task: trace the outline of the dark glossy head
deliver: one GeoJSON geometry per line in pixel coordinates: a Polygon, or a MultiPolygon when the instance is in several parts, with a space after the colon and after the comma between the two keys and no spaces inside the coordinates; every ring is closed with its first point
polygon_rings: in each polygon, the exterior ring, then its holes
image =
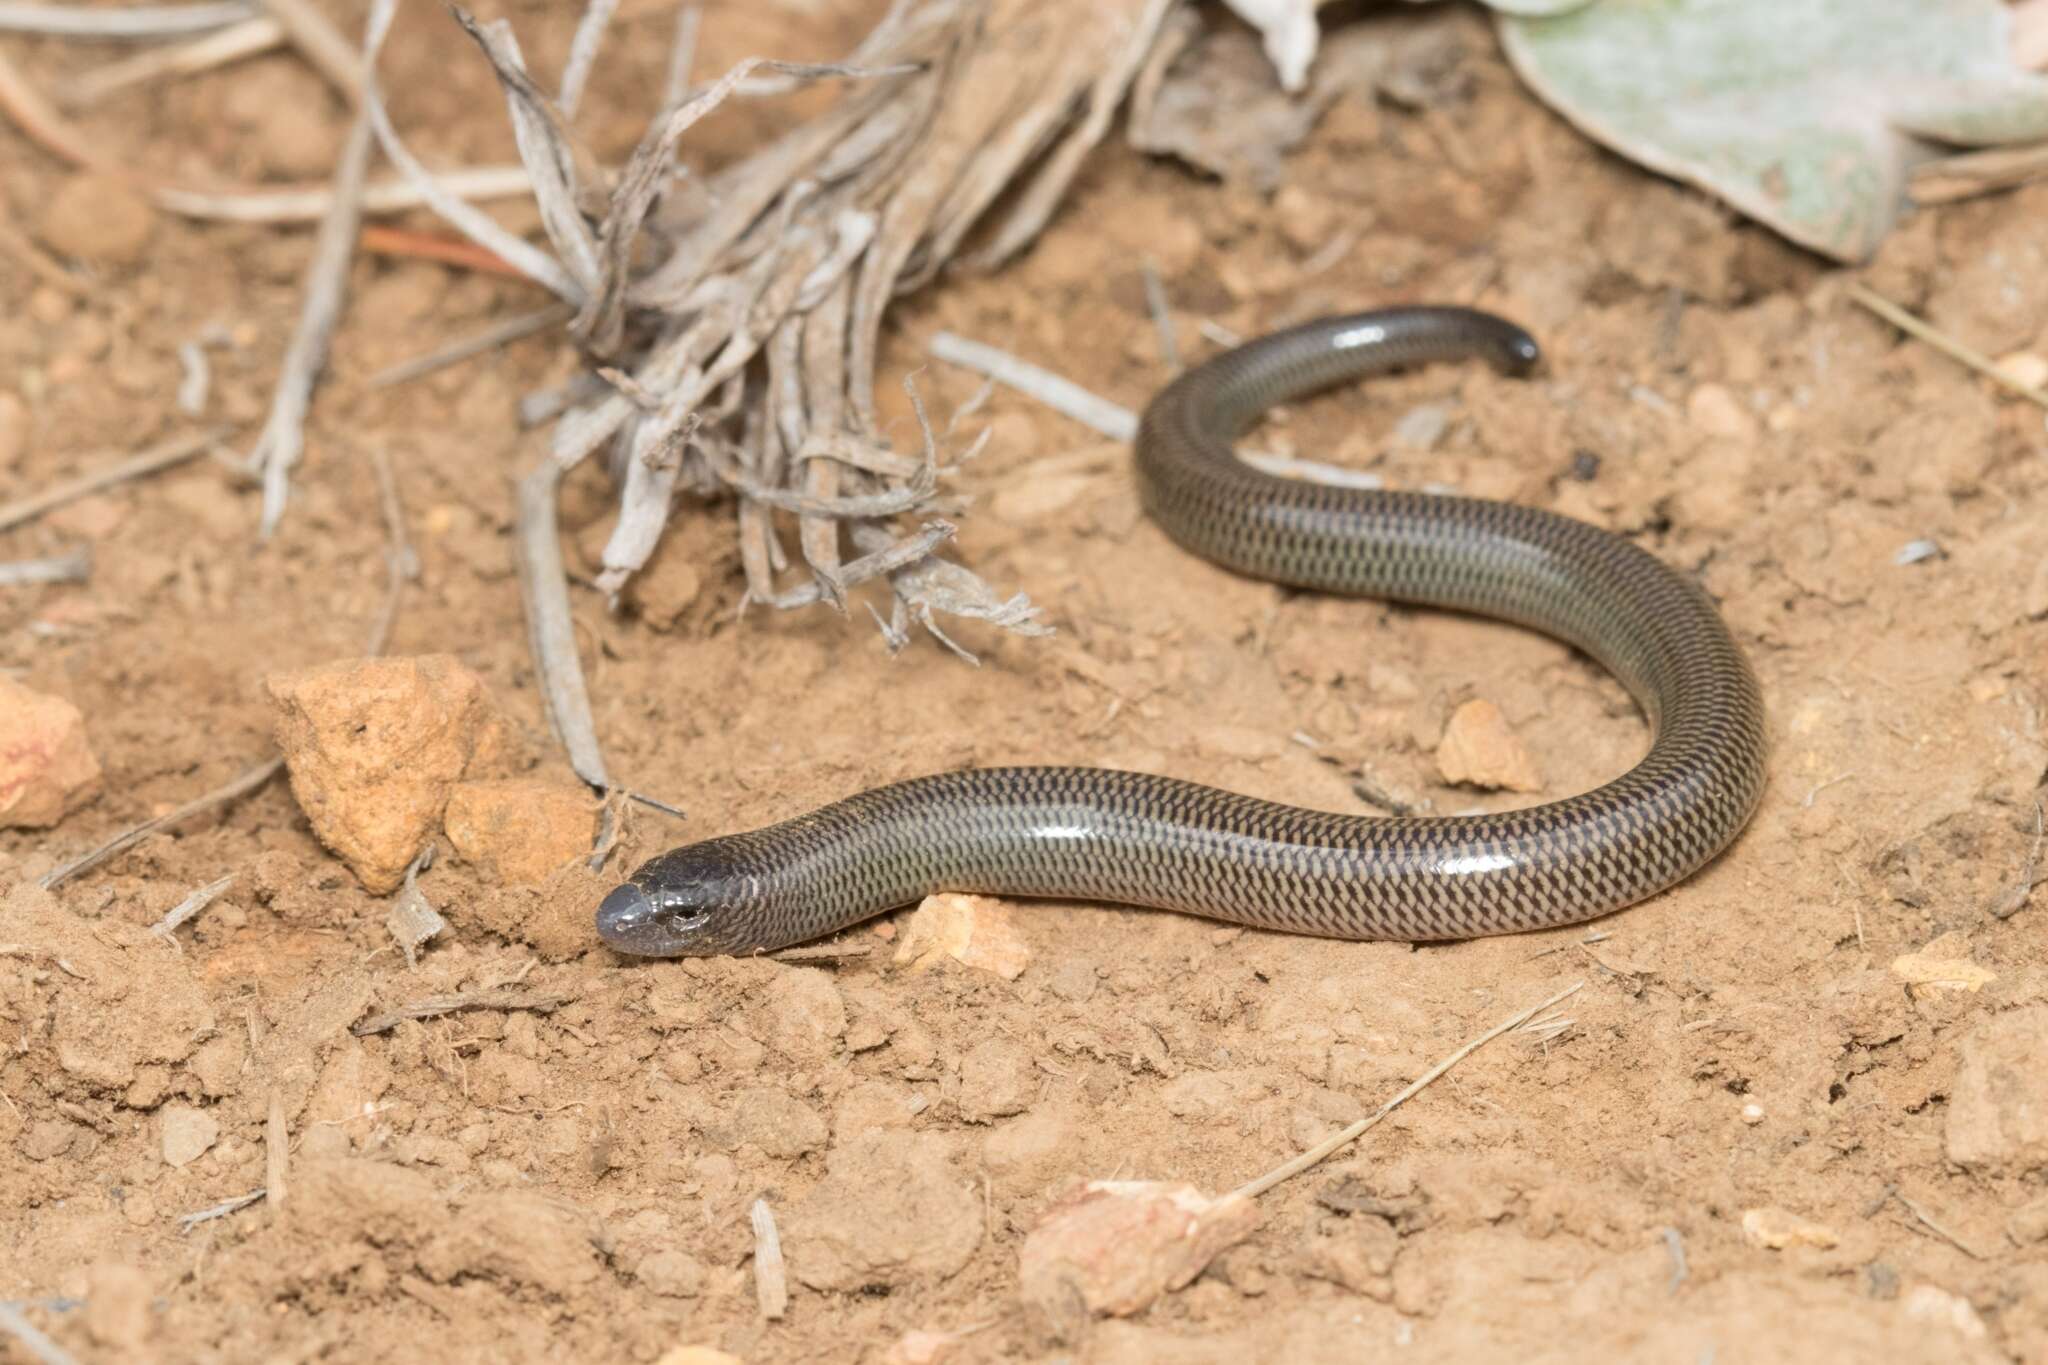
{"type": "Polygon", "coordinates": [[[756,889],[756,879],[739,873],[716,840],[676,849],[645,864],[603,899],[595,915],[599,935],[613,950],[634,955],[664,957],[729,955],[757,951],[763,946],[746,908],[756,889]]]}

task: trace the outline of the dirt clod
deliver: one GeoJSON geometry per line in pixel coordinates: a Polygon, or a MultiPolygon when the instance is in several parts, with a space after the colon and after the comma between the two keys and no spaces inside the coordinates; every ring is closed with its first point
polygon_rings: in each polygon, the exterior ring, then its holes
{"type": "Polygon", "coordinates": [[[32,690],[0,675],[0,827],[46,828],[57,824],[65,814],[93,800],[100,791],[100,768],[87,742],[82,713],[67,700],[32,690]]]}
{"type": "Polygon", "coordinates": [[[1543,781],[1532,754],[1493,701],[1474,699],[1462,704],[1451,714],[1436,752],[1438,769],[1446,783],[1521,792],[1542,791],[1543,781]]]}
{"type": "Polygon", "coordinates": [[[953,1276],[966,1265],[983,1239],[983,1207],[966,1180],[951,1167],[948,1145],[935,1135],[898,1132],[868,1132],[834,1148],[827,1158],[827,1174],[810,1195],[781,1218],[783,1244],[795,1279],[817,1290],[842,1291],[927,1284],[953,1276]]]}
{"type": "Polygon", "coordinates": [[[595,804],[585,789],[550,781],[530,779],[502,779],[457,783],[449,792],[442,825],[458,854],[496,882],[537,886],[563,865],[590,852],[597,818],[595,804]]]}
{"type": "Polygon", "coordinates": [[[2019,1175],[2048,1166],[2048,1070],[2041,1062],[2048,1054],[2048,1005],[2034,1005],[2006,1012],[1977,1026],[1963,1041],[1947,1121],[1947,1153],[1961,1165],[2007,1170],[2019,1175]]]}
{"type": "Polygon", "coordinates": [[[1262,1220],[1255,1205],[1240,1197],[1210,1198],[1187,1184],[1132,1181],[1089,1181],[1050,1208],[1024,1242],[1019,1261],[1020,1292],[1060,1335],[1072,1336],[1087,1315],[1126,1316],[1142,1311],[1164,1293],[1186,1286],[1219,1253],[1250,1235],[1262,1220]]]}
{"type": "Polygon", "coordinates": [[[274,711],[277,742],[286,759],[293,792],[321,840],[348,864],[368,890],[381,894],[398,888],[406,867],[440,823],[451,792],[465,773],[488,762],[498,743],[498,722],[480,678],[448,655],[354,660],[269,677],[265,683],[274,711]]]}

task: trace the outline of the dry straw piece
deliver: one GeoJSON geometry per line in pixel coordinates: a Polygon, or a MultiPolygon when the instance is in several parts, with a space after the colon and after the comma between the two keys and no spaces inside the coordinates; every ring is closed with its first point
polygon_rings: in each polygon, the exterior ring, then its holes
{"type": "MultiPolygon", "coordinates": [[[[608,174],[580,142],[567,108],[589,69],[603,15],[587,16],[563,97],[550,97],[527,69],[510,26],[454,11],[499,76],[551,250],[542,252],[423,183],[429,176],[401,145],[371,80],[369,106],[386,154],[452,224],[576,308],[569,331],[606,383],[558,414],[550,456],[557,473],[605,451],[620,486],[620,518],[604,551],[599,587],[613,594],[651,557],[680,490],[733,494],[750,599],[785,608],[842,600],[859,575],[888,578],[897,602],[884,630],[894,644],[940,615],[972,618],[1025,634],[1044,631],[1028,601],[998,593],[955,564],[938,573],[944,460],[928,428],[917,456],[890,448],[874,403],[883,314],[896,297],[933,279],[979,229],[978,265],[1014,256],[1044,225],[1155,44],[1173,0],[899,0],[843,64],[797,65],[750,57],[714,81],[685,88],[652,122],[625,167],[608,174]],[[699,181],[678,167],[678,152],[690,130],[723,102],[827,80],[841,83],[837,102],[736,163],[699,181]]],[[[678,49],[695,42],[687,10],[678,49]]],[[[558,614],[553,604],[534,605],[537,621],[558,614]]],[[[372,58],[384,10],[372,19],[372,58]]]]}

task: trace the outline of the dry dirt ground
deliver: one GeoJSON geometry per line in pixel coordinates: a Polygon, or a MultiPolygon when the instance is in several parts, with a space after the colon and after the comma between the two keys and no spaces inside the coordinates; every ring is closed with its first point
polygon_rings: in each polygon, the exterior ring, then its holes
{"type": "MultiPolygon", "coordinates": [[[[1000,344],[1136,406],[1163,381],[1139,260],[1157,259],[1191,352],[1204,318],[1245,335],[1318,312],[1418,299],[1477,303],[1523,320],[1549,349],[1534,381],[1442,366],[1306,403],[1265,430],[1270,448],[1571,511],[1701,576],[1761,671],[1776,749],[1762,809],[1727,856],[1662,896],[1588,928],[1428,948],[1309,941],[1094,905],[1019,906],[1023,974],[896,967],[890,947],[829,964],[628,961],[597,946],[587,916],[618,868],[684,839],[750,827],[885,780],[967,763],[1072,762],[1150,769],[1293,802],[1372,812],[1360,789],[1446,811],[1538,801],[1444,786],[1433,756],[1448,711],[1473,696],[1499,704],[1558,795],[1597,785],[1642,752],[1647,730],[1612,680],[1555,643],[1483,622],[1275,590],[1189,559],[1139,515],[1121,451],[1014,394],[994,397],[958,551],[995,585],[1030,590],[1059,632],[1045,641],[964,632],[978,671],[923,640],[892,660],[864,615],[742,613],[729,505],[686,508],[664,553],[665,609],[613,614],[584,586],[575,598],[602,742],[625,781],[688,806],[686,824],[640,809],[610,870],[512,891],[445,857],[420,882],[452,928],[409,970],[372,898],[314,838],[283,781],[44,895],[28,883],[113,832],[216,786],[273,751],[265,675],[356,655],[385,588],[373,445],[391,452],[423,569],[396,622],[396,654],[452,653],[485,679],[534,773],[568,779],[536,695],[511,557],[512,480],[539,449],[515,402],[576,366],[558,339],[536,337],[415,384],[373,392],[373,371],[537,301],[517,282],[365,256],[285,526],[259,546],[256,492],[205,459],[0,534],[0,561],[92,543],[91,583],[0,592],[0,670],[82,708],[106,791],[52,830],[0,833],[0,1294],[82,1360],[637,1359],[700,1343],[755,1361],[879,1358],[908,1331],[961,1332],[945,1360],[1719,1359],[2048,1361],[2048,903],[2022,904],[2048,752],[2044,414],[1897,334],[1844,298],[1859,277],[1993,354],[2048,349],[2048,186],[1916,215],[1866,271],[1840,272],[1595,149],[1521,91],[1478,19],[1465,21],[1467,96],[1429,113],[1343,101],[1294,157],[1277,201],[1106,147],[1044,242],[1011,270],[945,280],[899,313],[880,386],[889,393],[939,327],[1000,344]],[[1066,1181],[1115,1175],[1230,1189],[1375,1106],[1485,1026],[1580,979],[1565,1032],[1493,1042],[1334,1161],[1266,1194],[1257,1234],[1148,1312],[1057,1344],[1017,1301],[1020,1241],[1066,1181]],[[509,980],[568,999],[552,1013],[471,1011],[356,1039],[348,1024],[423,996],[509,980]],[[796,1280],[780,1322],[758,1312],[748,1209],[773,1208],[796,1280]],[[263,1185],[273,1113],[289,1146],[289,1197],[184,1228],[179,1217],[263,1185]],[[195,887],[233,873],[233,887],[166,947],[145,928],[195,887]],[[1915,953],[1976,965],[1978,988],[1910,990],[1895,961],[1915,953]]],[[[210,416],[251,437],[294,317],[310,232],[156,219],[140,258],[59,290],[0,251],[0,381],[26,425],[0,476],[12,497],[176,431],[177,345],[218,326],[210,416]]],[[[324,175],[345,122],[301,64],[275,57],[116,100],[83,123],[125,162],[260,179],[324,175]]],[[[511,145],[489,72],[441,11],[413,6],[386,57],[400,126],[436,157],[503,160],[511,145]]],[[[584,122],[616,159],[659,94],[669,12],[630,0],[584,122]]],[[[862,26],[766,2],[708,8],[699,70],[754,52],[830,56],[862,26]]],[[[0,213],[33,236],[69,173],[0,128],[0,213]]],[[[567,556],[586,574],[611,494],[585,469],[565,501],[567,556]]],[[[558,69],[574,7],[512,8],[534,65],[558,69]]],[[[728,157],[773,126],[773,111],[738,107],[703,128],[696,155],[728,157]]],[[[10,37],[7,54],[49,84],[107,54],[10,37]]],[[[942,416],[979,381],[929,364],[923,392],[942,416]]]]}

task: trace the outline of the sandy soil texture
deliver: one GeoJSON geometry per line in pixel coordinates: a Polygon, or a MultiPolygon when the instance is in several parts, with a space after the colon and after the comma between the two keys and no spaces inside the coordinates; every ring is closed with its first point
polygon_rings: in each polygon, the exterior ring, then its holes
{"type": "MultiPolygon", "coordinates": [[[[1626,534],[1710,588],[1764,679],[1775,753],[1763,807],[1731,852],[1669,894],[1582,929],[1424,948],[1310,941],[1095,905],[1016,905],[1022,972],[898,964],[902,920],[825,961],[630,962],[596,945],[589,912],[623,867],[686,839],[753,827],[890,779],[971,763],[1122,765],[1341,811],[1508,809],[1599,784],[1642,753],[1648,730],[1616,683],[1559,644],[1487,622],[1276,590],[1190,559],[1140,515],[1122,448],[1002,391],[960,429],[993,433],[962,474],[961,559],[1046,607],[1050,639],[961,630],[978,670],[922,639],[892,660],[865,613],[743,611],[730,504],[691,505],[624,611],[579,586],[573,599],[601,740],[620,779],[689,813],[630,808],[611,864],[509,885],[510,864],[444,851],[417,885],[450,925],[409,967],[374,896],[321,843],[283,780],[45,893],[35,879],[108,836],[218,785],[274,753],[270,676],[356,657],[384,597],[386,539],[371,451],[389,455],[421,566],[396,618],[393,655],[453,654],[503,718],[493,780],[573,784],[536,694],[511,550],[512,482],[539,449],[516,403],[579,364],[558,338],[537,336],[409,385],[372,389],[376,370],[542,300],[517,281],[365,254],[283,528],[257,543],[258,492],[206,457],[0,532],[0,562],[91,546],[89,583],[0,589],[0,676],[77,706],[102,775],[100,797],[52,826],[0,832],[0,1296],[80,1360],[716,1360],[1000,1360],[2048,1361],[2048,896],[2035,892],[2048,703],[2048,437],[2043,414],[1854,306],[1859,279],[1993,355],[2048,354],[2048,185],[1917,214],[1864,271],[1839,271],[1592,147],[1520,90],[1479,17],[1456,19],[1458,97],[1430,108],[1339,101],[1265,197],[1108,144],[1043,242],[1009,270],[943,279],[897,315],[880,383],[901,442],[916,432],[897,380],[911,369],[941,424],[981,383],[923,356],[939,328],[1000,345],[1137,407],[1165,380],[1141,269],[1156,261],[1188,354],[1318,313],[1414,300],[1474,303],[1523,321],[1549,351],[1534,380],[1438,366],[1300,404],[1262,429],[1266,449],[1562,510],[1626,534]],[[1465,1040],[1577,980],[1567,1028],[1495,1040],[1333,1160],[1261,1196],[1257,1229],[1151,1308],[1060,1340],[1018,1297],[1022,1241],[1075,1179],[1172,1180],[1223,1193],[1372,1110],[1465,1040]],[[1437,755],[1449,716],[1473,699],[1492,703],[1532,757],[1540,793],[1448,786],[1437,755]],[[790,1275],[787,1311],[771,1320],[757,1301],[755,1207],[772,1214],[790,1275]],[[377,1015],[464,990],[500,1004],[352,1031],[377,1015]],[[167,944],[148,927],[197,888],[235,877],[167,944]],[[185,1221],[283,1177],[284,1198],[185,1221]]],[[[114,201],[0,126],[0,215],[26,243],[0,253],[0,503],[207,421],[252,437],[295,317],[309,230],[193,224],[114,201]],[[213,385],[203,419],[176,415],[180,344],[206,338],[213,385]],[[23,252],[103,254],[66,287],[23,252]]],[[[263,181],[324,176],[346,132],[345,114],[300,62],[279,55],[122,97],[77,117],[121,160],[263,181]]],[[[412,145],[447,160],[506,160],[512,146],[490,72],[437,7],[404,14],[385,64],[412,145]]],[[[669,8],[630,1],[584,118],[601,156],[622,158],[661,90],[669,8]]],[[[758,52],[841,53],[866,16],[788,2],[708,7],[700,71],[758,52]]],[[[609,523],[611,488],[589,467],[565,487],[565,558],[586,583],[609,523]]],[[[773,107],[739,105],[703,127],[695,155],[730,157],[777,126],[773,107]]],[[[579,7],[515,6],[535,67],[556,70],[579,7]]],[[[48,87],[106,54],[12,37],[6,51],[48,87]]],[[[475,801],[480,841],[517,815],[475,801]]]]}

